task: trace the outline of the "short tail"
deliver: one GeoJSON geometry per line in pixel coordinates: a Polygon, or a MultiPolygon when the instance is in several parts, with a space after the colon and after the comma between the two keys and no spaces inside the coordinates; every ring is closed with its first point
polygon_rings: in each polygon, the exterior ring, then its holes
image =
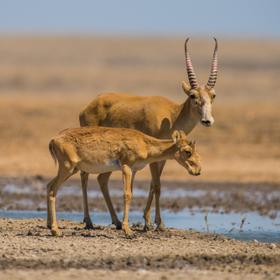
{"type": "Polygon", "coordinates": [[[49,144],[49,151],[54,161],[55,165],[57,164],[57,159],[54,146],[55,144],[53,139],[52,139],[49,144]]]}

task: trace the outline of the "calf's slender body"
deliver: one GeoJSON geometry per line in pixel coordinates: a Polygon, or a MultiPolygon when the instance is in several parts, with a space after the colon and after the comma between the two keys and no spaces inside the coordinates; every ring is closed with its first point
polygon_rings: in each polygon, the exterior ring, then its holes
{"type": "MultiPolygon", "coordinates": [[[[145,165],[169,159],[174,159],[190,172],[200,174],[200,165],[188,160],[190,159],[194,148],[194,144],[187,141],[186,136],[182,131],[175,131],[172,135],[172,139],[168,140],[162,140],[146,135],[142,132],[131,129],[117,128],[91,127],[83,127],[64,130],[50,141],[49,148],[51,154],[54,160],[58,162],[58,175],[48,184],[47,191],[48,219],[48,226],[54,235],[58,235],[59,233],[56,217],[56,209],[55,204],[56,196],[59,186],[67,179],[78,171],[88,174],[90,173],[107,174],[116,171],[121,171],[123,176],[124,198],[124,214],[122,227],[126,234],[131,234],[128,224],[128,213],[132,195],[132,185],[135,172],[143,168],[145,165]]],[[[112,217],[117,220],[117,217],[109,197],[108,206],[112,213],[112,217]]]]}

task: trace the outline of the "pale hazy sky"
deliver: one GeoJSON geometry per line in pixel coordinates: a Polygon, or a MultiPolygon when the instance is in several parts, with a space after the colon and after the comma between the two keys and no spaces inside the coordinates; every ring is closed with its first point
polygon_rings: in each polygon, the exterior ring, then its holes
{"type": "Polygon", "coordinates": [[[194,35],[201,36],[205,35],[230,36],[272,37],[280,38],[280,1],[274,0],[195,0],[191,1],[185,0],[141,0],[136,1],[130,0],[117,1],[109,0],[36,0],[0,0],[0,33],[7,33],[44,33],[82,33],[112,35],[152,35],[194,35]]]}

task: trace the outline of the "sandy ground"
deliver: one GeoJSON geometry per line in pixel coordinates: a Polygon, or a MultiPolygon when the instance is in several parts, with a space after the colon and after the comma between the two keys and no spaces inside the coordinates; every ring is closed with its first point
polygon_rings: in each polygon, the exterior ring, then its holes
{"type": "Polygon", "coordinates": [[[126,239],[122,231],[117,231],[113,228],[103,227],[90,231],[83,229],[83,225],[66,221],[62,222],[64,236],[59,238],[51,237],[45,226],[45,221],[40,219],[28,220],[20,220],[0,219],[0,246],[1,250],[0,261],[0,279],[36,279],[36,277],[43,276],[47,279],[65,279],[69,276],[81,276],[83,280],[88,276],[94,276],[98,279],[107,279],[112,276],[118,279],[127,279],[133,277],[137,279],[143,279],[148,277],[154,279],[182,279],[186,276],[190,279],[237,279],[246,276],[256,279],[275,279],[280,276],[280,244],[265,244],[254,242],[242,242],[211,234],[205,234],[189,231],[182,231],[171,229],[164,232],[142,232],[140,228],[134,227],[135,238],[131,239],[126,239]]]}
{"type": "Polygon", "coordinates": [[[133,279],[140,280],[149,279],[162,280],[173,279],[184,280],[182,279],[203,280],[205,279],[210,280],[223,279],[230,280],[232,279],[237,280],[249,279],[255,280],[264,279],[278,279],[277,276],[258,275],[250,273],[234,273],[193,269],[191,268],[178,270],[176,269],[168,270],[164,269],[157,271],[149,271],[145,270],[129,271],[125,270],[111,271],[98,269],[94,270],[78,269],[71,269],[73,268],[65,270],[45,270],[41,269],[32,271],[28,270],[5,270],[0,273],[1,279],[12,279],[16,280],[31,279],[51,279],[49,280],[57,279],[61,280],[73,278],[78,278],[82,280],[87,279],[101,279],[99,280],[107,279],[128,280],[133,279]]]}

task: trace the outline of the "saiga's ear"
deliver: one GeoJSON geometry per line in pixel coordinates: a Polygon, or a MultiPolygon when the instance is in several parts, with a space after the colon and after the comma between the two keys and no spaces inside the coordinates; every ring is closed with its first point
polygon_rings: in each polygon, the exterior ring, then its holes
{"type": "Polygon", "coordinates": [[[193,149],[193,151],[196,151],[196,141],[192,141],[192,145],[191,145],[193,149]]]}
{"type": "Polygon", "coordinates": [[[181,137],[180,132],[177,130],[175,130],[172,134],[172,138],[175,144],[178,143],[181,137]]]}
{"type": "Polygon", "coordinates": [[[186,93],[189,97],[190,93],[191,88],[189,84],[188,84],[184,81],[182,81],[182,88],[185,93],[186,93]]]}

